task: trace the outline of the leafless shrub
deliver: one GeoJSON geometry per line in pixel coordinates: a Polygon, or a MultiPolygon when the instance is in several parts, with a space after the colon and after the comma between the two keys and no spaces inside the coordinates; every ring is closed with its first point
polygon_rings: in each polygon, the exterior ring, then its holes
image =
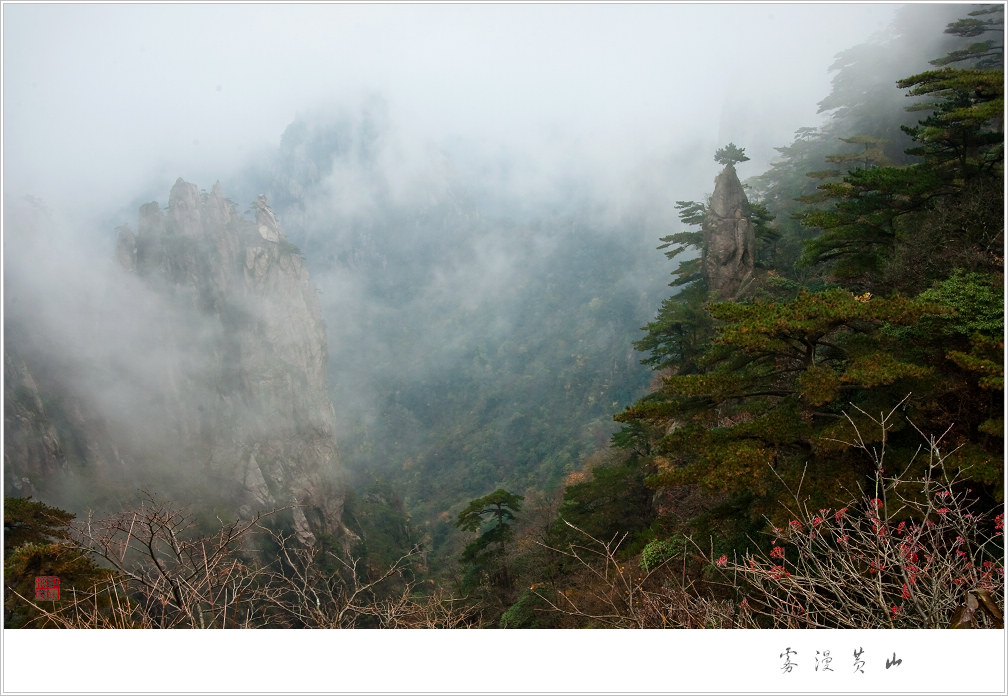
{"type": "MultiPolygon", "coordinates": [[[[224,523],[216,533],[206,535],[195,533],[195,519],[182,509],[148,494],[139,507],[99,520],[91,516],[73,526],[73,540],[79,548],[96,556],[116,572],[118,578],[101,591],[111,594],[111,621],[116,624],[144,627],[224,627],[241,623],[247,625],[254,620],[254,610],[249,602],[259,569],[239,557],[238,551],[265,515],[259,513],[252,520],[224,523]]],[[[73,598],[68,607],[69,614],[81,618],[88,614],[98,621],[99,588],[95,588],[92,597],[73,598]]]]}
{"type": "Polygon", "coordinates": [[[255,599],[268,615],[271,624],[290,627],[331,628],[373,627],[378,628],[452,628],[470,625],[474,618],[461,601],[448,597],[437,589],[428,595],[423,595],[421,584],[412,578],[409,567],[422,551],[416,546],[385,569],[371,572],[347,551],[299,544],[293,537],[260,526],[262,531],[277,549],[277,561],[261,570],[255,599]]]}
{"type": "Polygon", "coordinates": [[[810,510],[800,497],[800,490],[793,493],[792,520],[785,529],[774,528],[769,550],[730,561],[724,556],[716,561],[732,585],[746,588],[747,600],[753,610],[778,628],[902,628],[1003,627],[1004,573],[1001,542],[1004,514],[997,515],[991,524],[988,515],[976,512],[972,491],[961,483],[941,447],[941,437],[925,437],[927,464],[925,476],[917,480],[905,476],[912,462],[899,475],[885,476],[886,438],[896,413],[895,409],[872,419],[884,435],[879,446],[868,446],[855,425],[855,441],[847,443],[871,456],[876,468],[874,491],[858,495],[842,508],[810,510]]]}
{"type": "Polygon", "coordinates": [[[50,607],[39,606],[41,614],[33,627],[90,628],[247,628],[280,627],[331,628],[373,627],[394,628],[454,628],[478,625],[477,609],[436,587],[416,581],[408,571],[420,549],[413,548],[384,570],[371,571],[344,548],[336,550],[319,545],[304,546],[295,536],[271,529],[264,522],[278,510],[257,515],[250,520],[223,523],[213,534],[199,534],[193,517],[177,506],[148,494],[139,507],[102,519],[89,518],[73,526],[72,542],[80,549],[95,556],[113,571],[108,579],[85,591],[73,589],[50,607]]]}
{"type": "Polygon", "coordinates": [[[561,588],[534,584],[530,590],[552,611],[574,620],[576,625],[616,628],[743,628],[756,626],[745,606],[737,606],[731,600],[714,598],[698,591],[686,572],[676,572],[671,559],[648,570],[618,558],[617,551],[628,535],[618,535],[607,541],[601,540],[565,521],[583,540],[561,548],[540,544],[555,553],[574,561],[577,569],[575,580],[561,588]]]}

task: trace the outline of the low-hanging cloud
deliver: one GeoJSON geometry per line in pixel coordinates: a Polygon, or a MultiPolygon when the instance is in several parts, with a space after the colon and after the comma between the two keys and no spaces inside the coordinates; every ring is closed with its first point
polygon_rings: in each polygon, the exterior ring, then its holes
{"type": "Polygon", "coordinates": [[[773,120],[762,127],[769,141],[749,153],[761,155],[814,118],[814,98],[808,95],[837,52],[885,26],[893,7],[869,5],[330,5],[6,5],[4,9],[5,185],[13,191],[92,204],[118,203],[138,185],[163,189],[154,177],[213,182],[251,151],[268,147],[298,111],[369,90],[383,93],[413,132],[497,144],[506,151],[548,157],[540,148],[560,132],[605,158],[656,150],[670,141],[712,140],[734,132],[721,119],[723,101],[735,101],[739,83],[762,86],[745,97],[774,105],[773,120]]]}
{"type": "MultiPolygon", "coordinates": [[[[114,266],[114,227],[134,220],[139,203],[162,200],[178,175],[207,189],[217,180],[242,211],[263,192],[279,215],[289,239],[301,248],[319,291],[329,339],[331,392],[346,431],[381,419],[390,389],[408,379],[436,384],[460,364],[481,359],[480,346],[511,341],[509,357],[528,349],[527,322],[551,273],[572,263],[563,256],[589,244],[626,253],[616,287],[638,327],[651,318],[671,279],[656,240],[679,229],[674,201],[701,199],[713,186],[715,149],[733,139],[752,158],[739,173],[759,173],[798,127],[818,122],[817,102],[829,89],[828,67],[838,51],[865,40],[892,18],[894,7],[877,5],[319,5],[194,5],[175,6],[4,6],[4,262],[7,315],[53,337],[51,347],[80,344],[73,358],[100,408],[112,414],[155,416],[165,370],[199,374],[218,327],[193,324],[114,266]],[[57,210],[47,240],[19,234],[13,203],[31,193],[57,210]],[[188,332],[193,350],[175,357],[147,326],[121,317],[149,317],[167,332],[188,332]]],[[[580,337],[567,356],[576,363],[581,346],[620,344],[633,361],[628,339],[609,337],[617,323],[598,323],[596,335],[580,337]]],[[[588,277],[579,289],[588,316],[595,291],[588,277]]]]}

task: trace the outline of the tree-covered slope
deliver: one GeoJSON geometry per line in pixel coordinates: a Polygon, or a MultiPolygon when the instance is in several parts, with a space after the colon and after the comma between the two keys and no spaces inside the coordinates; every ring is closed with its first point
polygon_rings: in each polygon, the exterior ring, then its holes
{"type": "MultiPolygon", "coordinates": [[[[720,258],[736,259],[750,248],[741,234],[719,238],[710,209],[724,204],[718,187],[707,201],[679,201],[680,227],[662,240],[679,291],[666,299],[635,345],[655,372],[651,392],[615,417],[623,427],[612,439],[616,448],[568,482],[551,523],[525,527],[529,551],[517,553],[512,565],[525,569],[528,591],[510,596],[501,626],[1001,627],[1003,620],[1003,423],[1004,241],[1003,178],[1003,72],[996,60],[998,40],[965,47],[962,42],[1002,25],[1002,10],[983,8],[948,26],[948,55],[919,57],[906,76],[893,77],[887,92],[852,67],[878,53],[869,45],[847,53],[827,106],[835,115],[823,128],[801,129],[771,170],[748,181],[749,202],[737,205],[735,234],[747,215],[759,241],[751,283],[726,284],[708,269],[712,243],[720,258]],[[912,97],[900,123],[892,120],[893,95],[912,97]],[[884,145],[903,141],[906,150],[894,157],[884,145]]],[[[744,150],[730,143],[714,156],[726,168],[744,160],[744,150]]]]}
{"type": "MultiPolygon", "coordinates": [[[[923,70],[894,82],[891,91],[912,97],[903,125],[868,135],[849,132],[845,141],[863,149],[860,155],[828,157],[841,172],[824,180],[808,155],[818,136],[808,130],[781,151],[787,162],[758,178],[754,194],[773,218],[779,247],[798,250],[775,257],[764,252],[761,277],[749,293],[728,299],[711,297],[706,278],[679,271],[689,290],[668,300],[638,346],[650,352],[649,362],[664,370],[658,389],[616,417],[626,425],[618,440],[646,454],[654,472],[648,483],[658,490],[696,484],[711,492],[750,498],[748,513],[755,522],[765,515],[779,524],[789,513],[781,504],[788,490],[804,489],[814,502],[829,504],[847,491],[867,486],[877,473],[859,445],[884,446],[910,477],[927,474],[928,463],[915,456],[922,435],[942,436],[949,453],[944,462],[989,505],[1000,499],[1003,481],[1001,388],[1003,351],[1003,202],[994,193],[1003,189],[1003,70],[948,66],[923,70]],[[911,140],[900,162],[886,158],[874,144],[904,134],[911,140]],[[885,433],[871,420],[899,404],[901,418],[885,433]],[[805,182],[791,175],[803,167],[811,177],[805,182]]],[[[822,132],[869,121],[881,104],[855,90],[831,97],[837,116],[822,132]]],[[[673,238],[685,246],[708,243],[705,235],[683,232],[673,238]]],[[[681,212],[685,224],[706,224],[706,219],[688,204],[681,212]]]]}

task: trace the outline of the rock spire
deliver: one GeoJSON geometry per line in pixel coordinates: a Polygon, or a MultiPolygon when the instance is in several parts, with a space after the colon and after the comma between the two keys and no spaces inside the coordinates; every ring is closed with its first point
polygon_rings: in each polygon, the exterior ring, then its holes
{"type": "Polygon", "coordinates": [[[719,299],[730,299],[736,296],[753,276],[755,260],[755,234],[751,219],[750,205],[733,166],[729,162],[715,180],[715,186],[702,227],[703,235],[702,269],[709,288],[719,299]]]}

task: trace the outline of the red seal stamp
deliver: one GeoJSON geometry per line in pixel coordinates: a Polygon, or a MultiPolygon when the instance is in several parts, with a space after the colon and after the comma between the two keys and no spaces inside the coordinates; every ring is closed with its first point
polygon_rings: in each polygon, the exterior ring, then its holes
{"type": "Polygon", "coordinates": [[[59,580],[58,576],[36,576],[35,581],[35,600],[48,601],[55,601],[59,599],[59,580]]]}

